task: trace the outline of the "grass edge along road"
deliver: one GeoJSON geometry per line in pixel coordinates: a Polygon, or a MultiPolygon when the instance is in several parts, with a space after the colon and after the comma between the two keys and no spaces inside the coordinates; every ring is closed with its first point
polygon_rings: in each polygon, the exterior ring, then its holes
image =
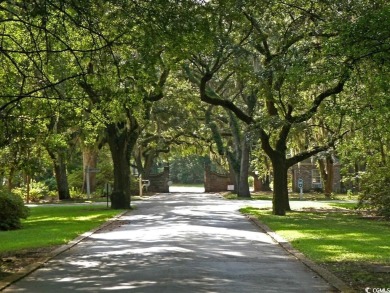
{"type": "Polygon", "coordinates": [[[284,217],[271,215],[271,209],[260,209],[247,206],[239,211],[245,214],[253,215],[289,242],[292,246],[314,262],[327,269],[359,292],[364,292],[364,288],[390,288],[390,273],[386,271],[390,264],[390,247],[388,243],[388,236],[390,232],[390,223],[387,221],[369,220],[362,217],[352,210],[342,209],[346,207],[350,208],[351,204],[331,204],[328,209],[316,210],[312,209],[290,212],[284,217]]]}
{"type": "Polygon", "coordinates": [[[24,249],[28,249],[45,247],[59,245],[67,243],[76,237],[92,229],[97,227],[122,211],[110,209],[102,205],[78,205],[68,205],[38,206],[30,208],[30,215],[27,219],[22,221],[22,229],[9,231],[0,231],[0,253],[16,251],[24,249]]]}

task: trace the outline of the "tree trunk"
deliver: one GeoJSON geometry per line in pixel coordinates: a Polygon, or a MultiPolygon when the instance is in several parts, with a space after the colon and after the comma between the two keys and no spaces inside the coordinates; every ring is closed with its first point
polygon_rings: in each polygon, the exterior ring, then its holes
{"type": "MultiPolygon", "coordinates": [[[[320,158],[318,161],[319,173],[320,171],[322,181],[323,181],[324,186],[325,188],[327,181],[328,177],[328,173],[327,175],[324,159],[320,158]]],[[[326,191],[325,194],[326,196],[326,191]]]]}
{"type": "Polygon", "coordinates": [[[326,197],[330,197],[333,192],[333,188],[334,172],[334,167],[333,160],[331,156],[327,156],[326,159],[326,160],[327,180],[325,186],[325,193],[326,197]]]}
{"type": "Polygon", "coordinates": [[[10,192],[12,190],[14,186],[13,184],[13,180],[15,172],[16,169],[12,166],[11,165],[10,169],[7,182],[7,187],[10,192]]]}
{"type": "Polygon", "coordinates": [[[259,177],[256,173],[252,172],[251,175],[254,179],[254,187],[253,185],[254,192],[257,192],[262,190],[262,182],[259,177]]]}
{"type": "Polygon", "coordinates": [[[324,187],[324,193],[327,198],[330,198],[333,191],[333,181],[334,175],[333,160],[331,156],[332,155],[327,155],[325,159],[321,159],[317,162],[319,162],[319,166],[320,172],[324,187]]]}
{"type": "Polygon", "coordinates": [[[227,154],[227,158],[229,165],[229,169],[230,177],[234,186],[234,188],[233,192],[236,194],[240,193],[239,192],[240,172],[240,168],[241,168],[240,164],[237,164],[236,158],[233,154],[228,152],[227,154]]]}
{"type": "Polygon", "coordinates": [[[114,124],[107,125],[107,138],[113,162],[114,178],[113,191],[111,197],[111,205],[113,209],[127,209],[131,208],[130,181],[130,151],[129,149],[130,145],[128,140],[129,134],[125,126],[114,124]]]}
{"type": "Polygon", "coordinates": [[[271,191],[270,184],[270,176],[267,174],[260,177],[253,172],[252,174],[251,172],[251,176],[253,176],[254,180],[254,190],[255,192],[262,191],[271,191]]]}
{"type": "Polygon", "coordinates": [[[26,188],[27,186],[26,190],[27,188],[26,193],[26,202],[27,204],[30,203],[30,181],[31,183],[30,178],[30,176],[28,175],[26,175],[26,188]]]}
{"type": "Polygon", "coordinates": [[[265,175],[261,178],[261,180],[262,186],[260,191],[271,191],[270,182],[270,176],[271,175],[267,174],[265,175]]]}
{"type": "Polygon", "coordinates": [[[291,210],[289,203],[288,192],[288,168],[286,163],[286,159],[282,156],[275,155],[271,158],[273,169],[274,179],[273,184],[274,182],[273,197],[273,214],[278,215],[285,216],[286,212],[291,210]]]}
{"type": "Polygon", "coordinates": [[[58,195],[60,200],[67,200],[71,198],[70,195],[68,182],[67,177],[66,164],[63,155],[59,154],[58,158],[54,163],[54,168],[56,181],[57,185],[58,195]]]}
{"type": "Polygon", "coordinates": [[[85,172],[87,168],[94,169],[97,167],[98,151],[97,149],[85,148],[83,151],[83,182],[82,191],[85,192],[87,191],[87,181],[86,176],[90,175],[89,176],[89,184],[90,192],[92,193],[96,191],[96,173],[94,172],[88,172],[90,173],[85,172]]]}
{"type": "Polygon", "coordinates": [[[60,200],[67,200],[71,198],[70,195],[67,174],[66,161],[64,157],[64,154],[57,152],[57,153],[47,149],[48,153],[51,158],[53,162],[53,164],[55,176],[57,187],[58,195],[60,200]]]}
{"type": "Polygon", "coordinates": [[[143,177],[146,179],[149,179],[150,174],[151,174],[155,158],[156,158],[156,154],[155,150],[151,150],[148,154],[145,154],[144,159],[143,173],[143,177]]]}
{"type": "Polygon", "coordinates": [[[242,140],[241,147],[241,155],[240,170],[239,177],[238,194],[237,192],[238,197],[245,198],[250,198],[250,193],[248,180],[249,172],[249,168],[250,150],[249,145],[250,141],[249,140],[245,135],[242,140]]]}

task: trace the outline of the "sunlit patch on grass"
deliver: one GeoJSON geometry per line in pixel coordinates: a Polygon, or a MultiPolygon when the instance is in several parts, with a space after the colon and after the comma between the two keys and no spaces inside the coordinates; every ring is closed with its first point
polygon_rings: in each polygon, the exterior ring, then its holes
{"type": "Polygon", "coordinates": [[[345,259],[346,255],[354,259],[362,259],[366,258],[367,261],[380,261],[387,258],[382,256],[388,255],[390,248],[384,244],[388,243],[387,237],[390,231],[390,227],[387,222],[373,221],[369,221],[362,219],[355,215],[331,212],[312,213],[302,212],[293,212],[284,217],[271,215],[271,212],[249,207],[240,210],[244,213],[249,213],[255,215],[272,229],[292,243],[293,245],[304,249],[320,261],[335,261],[334,256],[339,254],[341,259],[345,259]]]}
{"type": "MultiPolygon", "coordinates": [[[[390,274],[378,273],[372,270],[372,266],[390,266],[390,249],[388,238],[390,231],[390,223],[385,221],[375,221],[363,219],[358,215],[351,212],[318,210],[291,212],[284,217],[272,215],[270,210],[262,210],[251,207],[245,207],[240,212],[253,215],[292,244],[297,249],[314,261],[325,266],[359,290],[368,286],[387,287],[390,283],[390,274]]],[[[342,205],[352,209],[353,204],[342,205]]]]}
{"type": "Polygon", "coordinates": [[[68,206],[41,206],[31,208],[31,213],[30,217],[23,221],[23,226],[22,230],[4,231],[0,234],[0,252],[10,251],[64,244],[71,240],[77,236],[98,226],[121,211],[108,209],[101,206],[90,206],[70,205],[68,206]]]}

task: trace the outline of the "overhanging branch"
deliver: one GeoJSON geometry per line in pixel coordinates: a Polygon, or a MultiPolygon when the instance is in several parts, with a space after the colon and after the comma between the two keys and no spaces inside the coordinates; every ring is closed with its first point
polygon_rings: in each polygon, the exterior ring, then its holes
{"type": "Polygon", "coordinates": [[[206,89],[208,81],[210,81],[213,76],[213,74],[209,73],[207,73],[201,78],[199,87],[200,89],[200,97],[202,101],[207,103],[213,105],[221,106],[231,111],[241,120],[245,123],[249,125],[249,124],[253,124],[255,122],[253,118],[248,115],[235,105],[235,104],[228,100],[225,100],[209,96],[207,93],[206,89]]]}
{"type": "Polygon", "coordinates": [[[311,108],[301,115],[295,116],[289,115],[291,116],[287,118],[290,123],[301,123],[308,120],[314,116],[323,101],[327,98],[331,96],[339,93],[343,91],[345,83],[349,78],[349,69],[347,68],[336,85],[330,88],[329,88],[317,95],[312,104],[311,108]]]}
{"type": "MultiPolygon", "coordinates": [[[[54,87],[68,80],[80,77],[84,75],[84,73],[80,73],[80,74],[73,75],[65,78],[53,83],[51,83],[25,93],[22,93],[16,96],[4,95],[0,95],[0,98],[12,98],[11,100],[4,104],[0,106],[0,113],[5,110],[5,109],[11,105],[20,101],[26,98],[34,97],[37,98],[34,94],[41,91],[54,87]]],[[[46,97],[42,97],[42,99],[47,99],[46,97]]]]}

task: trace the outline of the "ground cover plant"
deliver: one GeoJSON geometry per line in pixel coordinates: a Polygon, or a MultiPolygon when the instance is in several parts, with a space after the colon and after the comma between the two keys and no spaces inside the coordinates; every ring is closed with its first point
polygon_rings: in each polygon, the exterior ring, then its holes
{"type": "Polygon", "coordinates": [[[10,231],[0,231],[0,278],[9,274],[24,266],[27,262],[31,261],[61,244],[65,244],[79,235],[96,227],[103,223],[121,211],[110,209],[103,205],[82,204],[84,205],[78,205],[44,206],[32,207],[30,215],[27,219],[22,221],[22,229],[10,231]]]}
{"type": "Polygon", "coordinates": [[[369,220],[356,212],[352,211],[353,204],[332,204],[328,209],[315,210],[309,209],[291,212],[285,217],[276,216],[272,215],[270,210],[252,208],[248,207],[240,210],[244,213],[253,215],[291,243],[293,247],[305,254],[310,259],[326,268],[359,292],[364,292],[365,287],[378,288],[390,288],[390,247],[387,242],[390,232],[390,222],[382,220],[369,220]],[[342,205],[350,209],[339,208],[342,205]]]}

